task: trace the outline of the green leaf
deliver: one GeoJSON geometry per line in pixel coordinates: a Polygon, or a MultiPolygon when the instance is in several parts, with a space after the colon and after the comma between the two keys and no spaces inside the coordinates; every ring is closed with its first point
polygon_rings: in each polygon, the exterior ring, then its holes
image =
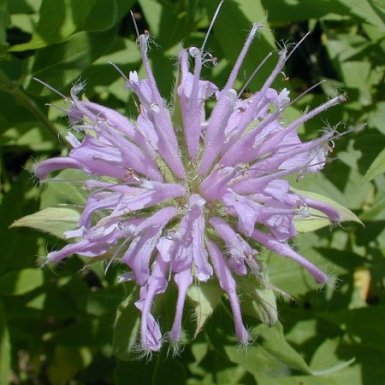
{"type": "Polygon", "coordinates": [[[384,4],[382,0],[361,0],[354,6],[352,6],[351,0],[337,0],[336,2],[344,5],[348,8],[350,13],[359,18],[366,21],[367,23],[375,25],[381,32],[385,32],[385,9],[384,4]]]}
{"type": "Polygon", "coordinates": [[[360,216],[363,221],[367,221],[379,219],[383,219],[381,216],[385,209],[385,196],[381,196],[378,200],[376,200],[372,206],[367,210],[363,212],[360,216]]]}
{"type": "MultiPolygon", "coordinates": [[[[264,27],[261,31],[261,36],[270,46],[275,48],[275,40],[274,36],[272,32],[268,27],[268,21],[266,21],[266,12],[262,4],[262,1],[258,0],[257,1],[253,0],[235,0],[234,2],[237,8],[232,8],[239,10],[243,16],[247,18],[250,24],[264,20],[264,27]]],[[[258,41],[258,45],[262,42],[258,41]]]]}
{"type": "Polygon", "coordinates": [[[79,347],[85,347],[99,348],[107,344],[109,344],[112,338],[112,330],[111,325],[112,321],[111,317],[90,317],[85,314],[79,309],[80,311],[72,323],[65,328],[59,329],[55,337],[55,344],[58,344],[66,346],[79,347]]]}
{"type": "Polygon", "coordinates": [[[4,48],[8,46],[8,44],[6,40],[6,28],[8,27],[10,20],[7,7],[8,4],[7,1],[0,1],[0,54],[1,54],[4,48]]]}
{"type": "Polygon", "coordinates": [[[191,353],[193,354],[196,364],[203,360],[206,356],[209,348],[207,343],[203,342],[205,343],[194,342],[191,347],[191,353]]]}
{"type": "MultiPolygon", "coordinates": [[[[0,131],[3,137],[7,135],[5,133],[7,128],[12,127],[19,127],[19,133],[26,132],[26,127],[28,124],[30,129],[33,124],[35,119],[31,112],[24,108],[17,100],[8,93],[0,91],[0,102],[2,106],[7,105],[7,108],[1,109],[0,120],[1,127],[0,131]]],[[[2,137],[1,139],[2,143],[4,140],[2,137]]],[[[4,89],[6,86],[4,84],[4,89]]]]}
{"type": "Polygon", "coordinates": [[[376,26],[380,31],[384,31],[383,5],[382,0],[359,0],[353,4],[350,0],[314,0],[310,2],[295,0],[261,0],[268,14],[271,23],[277,23],[301,21],[308,20],[312,18],[317,19],[329,17],[334,19],[341,20],[348,18],[355,21],[365,21],[376,26]],[[380,4],[383,6],[378,6],[380,4]]]}
{"type": "MultiPolygon", "coordinates": [[[[32,232],[11,230],[9,228],[13,221],[31,212],[38,210],[38,205],[35,198],[38,196],[38,191],[32,183],[30,173],[25,170],[19,174],[17,178],[13,178],[6,193],[2,196],[2,200],[0,206],[0,237],[3,241],[1,246],[0,273],[19,268],[33,266],[35,261],[35,256],[37,252],[37,239],[36,234],[32,234],[32,232]]],[[[5,179],[5,174],[1,164],[0,169],[2,173],[2,183],[5,179]]],[[[9,155],[9,159],[12,163],[16,158],[9,155]]],[[[3,183],[4,191],[7,186],[3,183]]]]}
{"type": "Polygon", "coordinates": [[[186,384],[186,371],[182,363],[179,359],[170,357],[166,359],[166,358],[159,355],[145,364],[142,362],[125,362],[119,361],[116,368],[115,375],[115,385],[127,385],[128,383],[138,385],[155,385],[159,384],[176,385],[182,385],[186,384]]]}
{"type": "Polygon", "coordinates": [[[312,376],[287,376],[273,379],[263,378],[257,384],[268,385],[281,385],[293,385],[302,384],[311,385],[315,384],[320,385],[326,385],[330,384],[334,385],[357,384],[362,384],[361,380],[360,369],[357,365],[353,367],[350,365],[354,362],[354,358],[346,361],[341,361],[337,356],[337,349],[340,344],[339,338],[332,340],[326,340],[318,349],[312,359],[312,376]]]}
{"type": "Polygon", "coordinates": [[[151,0],[139,0],[140,5],[147,21],[149,25],[151,34],[155,37],[157,43],[161,44],[162,50],[153,53],[156,55],[158,54],[164,56],[166,50],[180,43],[180,42],[186,35],[189,25],[186,12],[184,12],[177,6],[165,7],[159,2],[151,0]]]}
{"type": "MultiPolygon", "coordinates": [[[[140,5],[143,11],[150,28],[152,35],[156,37],[157,39],[160,34],[161,20],[163,15],[162,12],[163,8],[161,4],[158,2],[150,0],[139,0],[140,5]]],[[[170,12],[167,17],[174,16],[174,24],[175,22],[175,16],[170,12]]]]}
{"type": "Polygon", "coordinates": [[[233,367],[226,367],[215,371],[216,377],[217,382],[215,383],[217,384],[236,385],[243,384],[243,379],[247,373],[246,373],[245,369],[239,366],[237,367],[231,366],[233,367]]]}
{"type": "MultiPolygon", "coordinates": [[[[116,30],[112,29],[104,32],[78,32],[62,43],[53,45],[42,49],[36,53],[31,75],[34,76],[59,89],[69,84],[78,78],[82,72],[87,68],[107,50],[113,43],[116,36],[116,30]]],[[[34,93],[41,90],[44,87],[32,81],[27,90],[34,93]]]]}
{"type": "MultiPolygon", "coordinates": [[[[269,274],[273,285],[295,297],[306,293],[310,290],[319,287],[313,278],[308,274],[304,274],[303,268],[298,264],[291,260],[270,252],[268,260],[269,274]]],[[[316,262],[312,260],[313,263],[316,262]]]]}
{"type": "MultiPolygon", "coordinates": [[[[341,202],[348,207],[355,210],[361,210],[363,204],[365,204],[367,198],[370,193],[371,187],[370,183],[364,183],[363,177],[359,170],[361,165],[361,159],[366,156],[362,152],[371,151],[373,143],[370,136],[362,139],[371,147],[368,147],[362,151],[356,149],[357,145],[350,138],[346,151],[339,152],[338,157],[341,162],[336,163],[333,170],[334,174],[332,180],[335,186],[337,186],[343,193],[342,200],[338,197],[337,201],[341,202]]],[[[335,197],[333,195],[325,194],[329,196],[335,197]]],[[[381,142],[385,144],[382,140],[381,142]]]]}
{"type": "Polygon", "coordinates": [[[83,207],[86,201],[85,192],[82,188],[83,184],[87,177],[87,176],[83,171],[68,169],[60,172],[55,177],[44,183],[44,190],[42,193],[40,209],[45,209],[54,206],[62,206],[67,205],[70,207],[83,207]]]}
{"type": "Polygon", "coordinates": [[[377,129],[384,135],[385,135],[385,102],[381,101],[378,101],[374,107],[374,110],[371,111],[368,117],[368,125],[377,129]]]}
{"type": "Polygon", "coordinates": [[[312,18],[318,19],[332,13],[345,15],[349,12],[349,8],[333,0],[314,0],[310,2],[306,1],[288,0],[262,0],[265,9],[268,13],[268,17],[271,23],[283,23],[300,21],[312,18]]]}
{"type": "Polygon", "coordinates": [[[83,25],[82,29],[86,31],[91,31],[106,30],[112,28],[116,24],[118,17],[117,10],[117,4],[116,0],[97,0],[95,4],[91,9],[83,25]]]}
{"type": "Polygon", "coordinates": [[[9,129],[1,133],[0,140],[0,145],[13,146],[24,148],[29,148],[33,151],[37,152],[51,150],[55,147],[52,137],[48,131],[49,130],[44,130],[40,127],[33,127],[37,124],[34,122],[30,123],[20,123],[9,129]]]}
{"type": "Polygon", "coordinates": [[[334,340],[329,339],[325,340],[323,344],[319,347],[312,358],[311,365],[313,375],[321,376],[330,374],[338,372],[348,367],[355,362],[355,358],[354,357],[347,361],[341,361],[337,356],[336,352],[340,343],[340,339],[332,339],[334,340]]]}
{"type": "Polygon", "coordinates": [[[235,363],[246,369],[249,373],[253,374],[259,385],[261,380],[272,378],[276,379],[283,376],[289,375],[292,369],[298,370],[305,373],[310,373],[310,369],[300,354],[295,351],[286,341],[283,332],[282,326],[278,323],[272,328],[262,324],[250,331],[257,342],[244,350],[240,350],[235,346],[225,346],[225,351],[231,362],[235,363]]]}
{"type": "Polygon", "coordinates": [[[60,385],[69,381],[82,369],[90,363],[92,359],[92,354],[89,348],[85,347],[81,348],[77,348],[58,345],[55,348],[50,366],[48,367],[47,372],[50,384],[55,385],[60,385]]]}
{"type": "Polygon", "coordinates": [[[36,31],[31,39],[28,43],[20,44],[13,46],[9,51],[16,52],[38,49],[48,46],[52,44],[61,42],[68,37],[77,31],[81,30],[81,28],[95,4],[97,0],[83,0],[75,3],[70,0],[43,0],[39,11],[40,19],[36,31]]]}
{"type": "Polygon", "coordinates": [[[172,91],[172,85],[174,82],[173,63],[179,52],[179,48],[180,42],[189,37],[188,35],[190,26],[188,14],[184,12],[182,2],[178,5],[174,4],[170,6],[164,6],[164,3],[151,0],[140,0],[139,3],[149,27],[150,31],[156,42],[163,49],[154,49],[150,54],[152,68],[160,93],[168,96],[172,91]]]}
{"type": "Polygon", "coordinates": [[[36,268],[27,268],[22,270],[16,271],[12,271],[5,274],[0,277],[0,295],[8,296],[17,295],[22,295],[39,287],[43,284],[43,271],[36,268]]]}
{"type": "Polygon", "coordinates": [[[269,327],[266,325],[260,325],[252,331],[252,334],[257,336],[263,340],[260,343],[264,350],[266,351],[281,362],[293,369],[306,373],[310,373],[310,369],[309,367],[303,358],[287,341],[284,335],[283,327],[279,322],[273,327],[269,327]]]}
{"type": "MultiPolygon", "coordinates": [[[[224,2],[219,15],[214,25],[214,31],[216,39],[220,46],[226,58],[231,64],[235,62],[241,50],[247,35],[247,31],[250,31],[253,23],[266,19],[266,13],[259,0],[236,0],[229,2],[224,2]]],[[[268,24],[264,22],[265,28],[261,29],[261,35],[251,47],[241,71],[242,74],[251,74],[256,67],[266,56],[270,51],[275,49],[275,41],[268,24]]],[[[260,71],[250,88],[256,87],[264,82],[274,64],[268,62],[260,71]]],[[[218,3],[215,1],[208,1],[204,3],[211,18],[214,13],[218,3]]],[[[207,47],[210,48],[210,40],[207,47]]]]}
{"type": "Polygon", "coordinates": [[[122,17],[123,16],[127,14],[131,9],[132,11],[133,5],[134,5],[136,0],[117,0],[118,15],[122,17]]]}
{"type": "MultiPolygon", "coordinates": [[[[242,303],[242,310],[270,326],[274,325],[278,320],[278,313],[275,294],[272,286],[266,272],[260,282],[253,276],[245,277],[237,277],[237,281],[240,291],[246,295],[246,297],[242,303]]],[[[263,269],[264,273],[267,270],[263,269]]]]}
{"type": "Polygon", "coordinates": [[[263,379],[259,380],[257,385],[325,385],[364,385],[364,382],[361,381],[361,372],[359,366],[354,368],[349,368],[344,370],[339,373],[332,375],[319,377],[313,376],[294,376],[277,378],[263,379]]]}
{"type": "Polygon", "coordinates": [[[348,60],[341,63],[340,67],[341,75],[344,83],[350,87],[348,88],[358,89],[360,94],[359,101],[366,105],[372,102],[371,89],[371,85],[368,80],[371,72],[373,70],[372,65],[369,61],[358,60],[356,61],[348,60]]]}
{"type": "Polygon", "coordinates": [[[138,359],[138,353],[137,348],[140,329],[140,321],[139,312],[134,304],[137,294],[137,288],[131,288],[129,296],[121,305],[118,309],[113,331],[113,349],[114,353],[120,360],[127,361],[138,359]]]}
{"type": "Polygon", "coordinates": [[[9,332],[7,326],[5,315],[5,310],[2,302],[0,299],[0,385],[8,385],[9,381],[11,365],[11,349],[9,332]]]}
{"type": "Polygon", "coordinates": [[[124,295],[124,290],[123,285],[118,285],[116,286],[111,286],[104,288],[102,288],[97,291],[92,292],[91,295],[87,290],[86,294],[87,298],[86,310],[88,314],[94,315],[99,317],[108,314],[115,314],[116,310],[121,302],[124,295]]]}
{"type": "Polygon", "coordinates": [[[80,215],[76,210],[68,208],[58,207],[51,207],[53,208],[48,208],[16,220],[10,227],[28,227],[32,228],[55,235],[56,237],[65,239],[64,232],[73,229],[77,227],[80,215]]]}
{"type": "MultiPolygon", "coordinates": [[[[321,228],[327,226],[333,225],[329,218],[323,213],[317,210],[311,208],[309,209],[310,215],[309,217],[301,217],[295,218],[295,226],[298,232],[311,232],[321,228]]],[[[339,213],[340,217],[340,222],[352,221],[358,223],[363,224],[359,218],[351,211],[330,198],[324,196],[320,194],[315,193],[291,188],[294,193],[316,200],[323,202],[329,205],[333,208],[339,213]]]]}
{"type": "Polygon", "coordinates": [[[276,378],[284,375],[290,372],[289,368],[281,362],[273,357],[261,347],[251,346],[246,349],[248,350],[241,351],[233,346],[226,346],[225,351],[230,361],[235,364],[244,368],[248,372],[252,374],[258,381],[259,384],[260,379],[272,377],[276,378]]]}
{"type": "Polygon", "coordinates": [[[194,333],[194,339],[203,327],[207,320],[212,314],[215,309],[218,305],[220,301],[222,293],[219,288],[217,283],[212,281],[208,281],[208,282],[190,286],[187,296],[190,301],[192,302],[195,313],[196,325],[196,329],[194,333]]]}
{"type": "Polygon", "coordinates": [[[366,174],[365,175],[365,181],[369,181],[373,179],[377,176],[384,173],[385,171],[385,149],[383,149],[375,159],[371,165],[370,166],[366,174]]]}
{"type": "Polygon", "coordinates": [[[337,312],[320,314],[320,319],[326,319],[340,326],[349,336],[352,341],[360,341],[360,344],[366,346],[373,346],[385,353],[385,334],[382,320],[385,318],[385,306],[376,306],[374,307],[362,308],[349,310],[345,309],[337,312]]]}

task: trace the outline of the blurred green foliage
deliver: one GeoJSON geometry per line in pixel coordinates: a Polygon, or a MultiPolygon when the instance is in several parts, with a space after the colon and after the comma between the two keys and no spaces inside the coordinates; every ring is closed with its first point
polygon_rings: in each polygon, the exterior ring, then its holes
{"type": "MultiPolygon", "coordinates": [[[[303,126],[301,135],[306,138],[315,137],[323,126],[339,124],[339,132],[348,132],[335,143],[332,162],[322,174],[297,182],[298,188],[327,195],[355,212],[364,223],[331,230],[327,228],[298,236],[296,244],[299,251],[336,278],[337,287],[319,290],[303,270],[290,261],[271,255],[268,260],[271,282],[294,297],[277,303],[281,322],[272,328],[260,323],[251,314],[247,321],[256,340],[246,351],[234,344],[232,321],[225,304],[215,310],[196,339],[174,358],[165,350],[148,361],[130,361],[138,326],[132,299],[136,289],[130,284],[116,284],[117,268],[113,265],[105,276],[103,265],[96,263],[85,267],[80,259],[73,258],[51,271],[36,268],[37,257],[62,244],[60,240],[29,229],[8,227],[17,219],[56,204],[54,214],[73,224],[74,213],[59,204],[81,202],[77,188],[52,183],[45,189],[39,188],[29,170],[35,160],[66,152],[64,141],[58,136],[65,132],[66,121],[62,117],[65,104],[61,96],[33,80],[35,76],[66,96],[75,81],[86,81],[88,98],[130,115],[135,114],[136,108],[119,74],[108,62],[113,62],[124,72],[141,70],[134,29],[129,10],[133,10],[139,28],[150,30],[155,40],[150,54],[157,81],[164,96],[170,95],[175,74],[175,56],[182,41],[185,46],[199,46],[203,40],[218,0],[0,0],[0,256],[0,384],[104,384],[273,385],[385,385],[385,277],[385,152],[385,0],[226,0],[207,45],[219,60],[217,67],[205,69],[205,76],[222,86],[252,22],[263,20],[266,26],[247,58],[242,71],[245,80],[270,50],[276,50],[280,44],[296,42],[308,31],[312,32],[291,58],[283,75],[275,84],[276,88],[289,88],[293,95],[300,94],[322,78],[328,81],[299,100],[289,114],[295,116],[309,106],[317,105],[340,90],[346,91],[349,101],[303,126]]],[[[256,91],[274,65],[271,59],[248,88],[250,92],[256,91]]]]}

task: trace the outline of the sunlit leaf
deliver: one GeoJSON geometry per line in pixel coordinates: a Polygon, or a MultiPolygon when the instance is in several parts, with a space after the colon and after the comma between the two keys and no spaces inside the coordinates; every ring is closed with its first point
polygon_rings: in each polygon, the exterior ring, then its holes
{"type": "Polygon", "coordinates": [[[354,369],[349,368],[344,370],[337,374],[319,377],[313,376],[296,376],[285,377],[270,379],[264,379],[258,382],[259,385],[299,385],[297,384],[306,385],[344,385],[348,384],[355,385],[363,385],[361,378],[360,371],[358,367],[352,368],[354,369]]]}
{"type": "Polygon", "coordinates": [[[63,207],[51,207],[19,219],[14,222],[11,227],[28,227],[55,235],[60,238],[64,238],[64,232],[76,228],[80,216],[77,210],[63,207]]]}
{"type": "Polygon", "coordinates": [[[78,348],[62,346],[59,345],[55,347],[54,353],[52,358],[52,362],[48,369],[48,376],[51,384],[55,385],[59,385],[63,383],[63,381],[68,381],[79,371],[90,363],[92,355],[90,349],[86,348],[78,348]]]}
{"type": "Polygon", "coordinates": [[[260,283],[253,277],[246,277],[248,278],[238,277],[237,281],[240,289],[246,296],[243,301],[242,306],[243,311],[253,316],[269,326],[274,325],[278,320],[278,313],[276,299],[276,295],[266,273],[260,283]]]}
{"type": "Polygon", "coordinates": [[[260,343],[264,350],[289,367],[293,369],[298,370],[304,373],[310,373],[310,368],[303,358],[287,341],[284,335],[283,327],[281,323],[277,323],[274,327],[269,327],[266,325],[261,325],[254,329],[252,332],[261,339],[260,343]]]}
{"type": "Polygon", "coordinates": [[[378,155],[373,162],[369,168],[365,176],[365,180],[369,181],[373,179],[377,176],[384,173],[385,171],[385,149],[383,149],[378,155]]]}
{"type": "Polygon", "coordinates": [[[43,284],[43,271],[35,268],[29,268],[21,270],[9,272],[0,276],[0,295],[8,296],[11,295],[21,295],[33,290],[39,287],[43,284]]]}
{"type": "Polygon", "coordinates": [[[218,304],[219,304],[221,296],[221,292],[217,285],[210,281],[207,283],[198,285],[194,285],[189,288],[187,296],[192,303],[194,308],[196,323],[196,329],[194,335],[195,338],[204,325],[207,320],[212,314],[218,304]]]}
{"type": "MultiPolygon", "coordinates": [[[[250,75],[252,72],[271,50],[275,50],[274,39],[265,17],[266,13],[260,1],[248,0],[236,0],[238,1],[225,2],[215,23],[214,28],[216,39],[224,53],[227,60],[235,61],[243,45],[247,35],[247,31],[250,31],[252,23],[263,22],[265,26],[261,31],[260,37],[255,39],[255,42],[248,53],[244,66],[242,68],[243,74],[250,75]]],[[[251,89],[255,89],[256,85],[260,85],[266,77],[273,64],[273,60],[264,66],[258,74],[258,76],[250,86],[251,89]]],[[[210,15],[214,14],[218,2],[209,1],[205,3],[210,15]]]]}
{"type": "Polygon", "coordinates": [[[385,32],[385,8],[384,4],[382,0],[361,0],[353,7],[350,0],[337,0],[336,2],[340,3],[346,6],[352,14],[362,19],[371,24],[375,25],[380,31],[385,32]]]}
{"type": "Polygon", "coordinates": [[[368,120],[369,125],[376,128],[377,129],[384,135],[385,135],[385,102],[381,101],[379,101],[375,106],[374,105],[375,109],[371,111],[368,120]]]}
{"type": "Polygon", "coordinates": [[[53,178],[46,181],[42,192],[40,209],[45,209],[54,206],[66,205],[69,207],[81,207],[86,203],[85,192],[82,187],[87,176],[81,171],[68,169],[60,172],[53,178]]]}
{"type": "MultiPolygon", "coordinates": [[[[314,231],[323,227],[333,225],[329,218],[323,213],[317,210],[311,208],[309,209],[310,217],[299,217],[295,218],[295,224],[297,231],[302,232],[309,232],[314,231]]],[[[332,199],[316,193],[300,190],[292,188],[292,191],[300,195],[316,200],[326,203],[336,210],[340,216],[340,222],[344,222],[349,221],[356,222],[362,224],[361,220],[351,211],[338,203],[332,199]]]]}
{"type": "Polygon", "coordinates": [[[374,204],[368,210],[364,211],[361,215],[361,219],[364,221],[379,219],[382,216],[385,209],[385,197],[383,196],[374,202],[374,204]]]}
{"type": "Polygon", "coordinates": [[[337,356],[336,351],[340,343],[339,339],[332,340],[328,339],[318,348],[313,357],[310,366],[311,364],[312,373],[313,375],[322,376],[328,375],[339,372],[350,366],[354,363],[355,359],[354,357],[349,360],[345,361],[341,361],[337,356]]]}

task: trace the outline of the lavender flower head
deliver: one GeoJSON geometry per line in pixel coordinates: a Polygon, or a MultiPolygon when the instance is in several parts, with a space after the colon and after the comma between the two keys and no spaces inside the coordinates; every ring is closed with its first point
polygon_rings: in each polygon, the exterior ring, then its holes
{"type": "Polygon", "coordinates": [[[288,243],[296,234],[294,219],[308,216],[311,208],[321,211],[333,222],[338,222],[340,217],[336,209],[324,203],[293,192],[287,179],[289,175],[300,175],[317,172],[323,168],[328,150],[328,143],[335,134],[330,130],[317,139],[306,142],[300,140],[296,131],[299,126],[320,113],[344,100],[344,96],[337,96],[288,124],[283,124],[282,113],[290,103],[288,90],[277,91],[270,86],[281,72],[289,55],[286,48],[281,50],[275,67],[259,91],[244,100],[234,87],[241,65],[261,25],[254,24],[223,89],[218,89],[216,85],[200,78],[202,65],[213,58],[199,48],[182,49],[179,55],[180,74],[174,106],[171,110],[158,91],[147,55],[149,34],[139,35],[138,42],[146,76],[139,80],[137,72],[131,72],[126,80],[128,88],[139,98],[140,110],[136,120],[131,120],[108,108],[79,98],[80,86],[73,86],[68,114],[73,129],[65,136],[72,148],[68,156],[49,159],[36,164],[35,175],[44,180],[53,171],[70,168],[82,170],[88,177],[85,183],[88,196],[76,230],[67,232],[65,237],[76,239],[60,250],[48,253],[47,262],[58,262],[73,254],[93,258],[106,254],[129,268],[123,279],[135,281],[140,287],[140,293],[135,305],[141,313],[140,347],[147,352],[160,350],[163,339],[161,328],[152,312],[154,300],[171,285],[176,285],[178,293],[173,324],[167,336],[170,343],[178,343],[182,335],[182,316],[189,287],[195,282],[205,282],[214,278],[227,297],[233,314],[236,338],[242,344],[247,344],[251,337],[243,322],[240,300],[237,294],[237,279],[250,274],[258,277],[262,270],[255,244],[300,263],[320,284],[328,281],[326,274],[294,250],[288,243]],[[207,99],[216,100],[211,112],[207,117],[207,99]]]}

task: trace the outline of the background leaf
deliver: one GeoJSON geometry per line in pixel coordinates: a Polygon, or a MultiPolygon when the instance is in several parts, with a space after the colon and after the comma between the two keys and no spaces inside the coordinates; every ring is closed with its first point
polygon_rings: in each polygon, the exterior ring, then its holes
{"type": "Polygon", "coordinates": [[[3,302],[0,299],[0,385],[7,385],[9,382],[11,363],[11,348],[9,336],[9,332],[7,326],[4,310],[3,302]]]}
{"type": "Polygon", "coordinates": [[[366,174],[365,177],[369,181],[373,179],[377,176],[384,173],[385,171],[385,149],[383,149],[380,154],[379,154],[371,165],[366,174]]]}
{"type": "MultiPolygon", "coordinates": [[[[69,0],[57,0],[54,2],[47,0],[42,0],[39,10],[40,19],[30,42],[11,47],[11,51],[15,52],[42,48],[53,44],[61,42],[75,32],[80,30],[84,22],[97,2],[97,0],[85,0],[81,2],[76,2],[69,0]]],[[[112,10],[116,2],[112,0],[112,10]]]]}
{"type": "MultiPolygon", "coordinates": [[[[329,218],[323,213],[318,210],[313,209],[309,209],[310,217],[299,217],[295,219],[295,224],[297,231],[302,232],[307,232],[314,231],[323,227],[333,225],[329,218]]],[[[340,217],[340,222],[351,221],[356,222],[362,224],[361,220],[351,211],[345,207],[341,205],[332,199],[316,193],[300,190],[292,189],[292,191],[300,195],[319,201],[326,203],[336,210],[340,217]]]]}
{"type": "Polygon", "coordinates": [[[15,295],[20,295],[24,294],[41,286],[43,282],[43,271],[36,269],[31,269],[27,268],[19,271],[12,271],[1,276],[0,285],[0,295],[6,296],[15,295]]]}
{"type": "Polygon", "coordinates": [[[19,219],[13,223],[11,227],[29,227],[52,234],[60,238],[64,238],[64,232],[69,230],[76,229],[80,215],[77,211],[69,208],[51,207],[19,219]]]}

